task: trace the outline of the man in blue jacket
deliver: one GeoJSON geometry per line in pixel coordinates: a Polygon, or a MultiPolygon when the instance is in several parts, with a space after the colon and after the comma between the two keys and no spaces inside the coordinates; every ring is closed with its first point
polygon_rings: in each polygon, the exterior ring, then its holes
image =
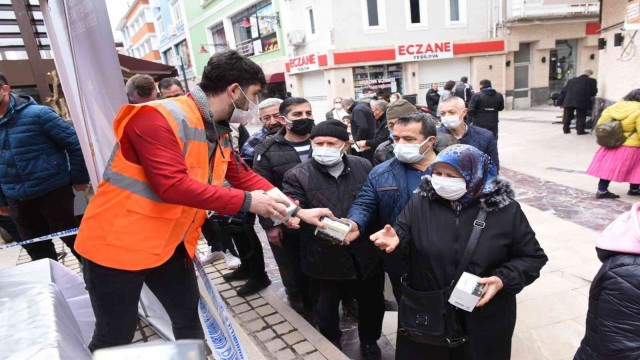
{"type": "MultiPolygon", "coordinates": [[[[385,224],[394,224],[397,218],[408,202],[414,191],[419,185],[421,177],[425,175],[428,167],[437,157],[433,149],[436,139],[436,124],[434,118],[418,111],[407,115],[398,116],[393,129],[394,149],[395,157],[384,162],[372,170],[349,211],[347,217],[352,223],[352,231],[347,238],[347,242],[357,239],[359,235],[367,230],[376,231],[381,229],[385,224]]],[[[400,257],[392,254],[386,254],[384,262],[385,269],[391,281],[395,298],[399,303],[401,287],[400,278],[404,271],[404,266],[400,257]]]]}
{"type": "MultiPolygon", "coordinates": [[[[39,105],[29,96],[14,96],[5,76],[0,73],[0,215],[11,215],[15,221],[21,236],[26,240],[77,227],[78,223],[74,215],[74,195],[72,187],[79,191],[87,191],[89,179],[77,135],[73,127],[59,116],[49,107],[39,105]]],[[[51,240],[23,245],[33,261],[44,258],[57,259],[55,248],[51,240]]],[[[79,256],[74,249],[75,235],[61,238],[79,260],[79,256]]]]}

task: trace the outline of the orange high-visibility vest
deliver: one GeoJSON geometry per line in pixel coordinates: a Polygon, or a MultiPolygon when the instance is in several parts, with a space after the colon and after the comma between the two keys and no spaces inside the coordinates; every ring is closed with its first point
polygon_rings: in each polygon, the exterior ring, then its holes
{"type": "Polygon", "coordinates": [[[142,166],[127,161],[120,150],[119,143],[126,125],[135,114],[145,107],[153,107],[162,114],[173,130],[183,152],[189,176],[203,183],[222,184],[231,154],[231,143],[228,135],[219,138],[221,146],[216,147],[213,164],[209,163],[210,146],[207,142],[203,121],[194,101],[184,96],[171,99],[136,105],[126,105],[121,108],[114,121],[114,131],[118,141],[95,195],[88,205],[75,242],[75,248],[79,254],[100,265],[123,270],[138,270],[157,267],[169,259],[180,242],[184,242],[189,255],[193,258],[200,233],[200,228],[206,217],[204,210],[163,202],[151,188],[142,166]]]}

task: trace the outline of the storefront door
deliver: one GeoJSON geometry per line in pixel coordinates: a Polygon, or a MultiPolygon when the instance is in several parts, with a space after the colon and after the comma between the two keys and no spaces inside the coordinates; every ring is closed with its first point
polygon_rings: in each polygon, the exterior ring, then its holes
{"type": "Polygon", "coordinates": [[[521,43],[518,51],[514,53],[514,100],[513,109],[519,109],[528,108],[531,106],[529,81],[530,75],[530,68],[531,48],[529,43],[521,43]]]}

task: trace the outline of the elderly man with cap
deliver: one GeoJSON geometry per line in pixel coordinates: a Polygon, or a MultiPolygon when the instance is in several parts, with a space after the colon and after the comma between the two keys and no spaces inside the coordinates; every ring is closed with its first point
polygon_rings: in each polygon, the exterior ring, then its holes
{"type": "Polygon", "coordinates": [[[386,125],[389,131],[388,139],[380,144],[375,148],[374,161],[374,166],[382,163],[394,157],[393,150],[393,128],[396,120],[400,117],[408,115],[417,111],[416,107],[405,99],[400,99],[388,105],[386,109],[386,125]]]}
{"type": "MultiPolygon", "coordinates": [[[[368,239],[364,232],[348,246],[334,243],[314,235],[315,227],[301,224],[301,268],[311,279],[312,298],[316,299],[314,311],[317,323],[322,334],[339,348],[341,336],[338,307],[345,294],[352,295],[357,299],[359,311],[359,337],[363,359],[380,359],[381,351],[376,342],[380,338],[385,307],[383,294],[384,284],[384,275],[381,255],[368,239]]],[[[330,209],[337,218],[346,217],[355,195],[359,192],[366,180],[371,169],[369,161],[360,157],[346,155],[349,138],[346,125],[336,120],[329,120],[316,125],[311,132],[312,157],[288,171],[283,180],[283,192],[300,203],[301,207],[318,206],[330,209]]]]}

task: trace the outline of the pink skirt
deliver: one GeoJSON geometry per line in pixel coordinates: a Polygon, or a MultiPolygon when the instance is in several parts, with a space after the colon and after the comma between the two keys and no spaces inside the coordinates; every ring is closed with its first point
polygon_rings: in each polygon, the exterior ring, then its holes
{"type": "Polygon", "coordinates": [[[598,178],[623,183],[640,184],[640,147],[621,146],[611,149],[600,147],[596,153],[586,173],[598,178]]]}

